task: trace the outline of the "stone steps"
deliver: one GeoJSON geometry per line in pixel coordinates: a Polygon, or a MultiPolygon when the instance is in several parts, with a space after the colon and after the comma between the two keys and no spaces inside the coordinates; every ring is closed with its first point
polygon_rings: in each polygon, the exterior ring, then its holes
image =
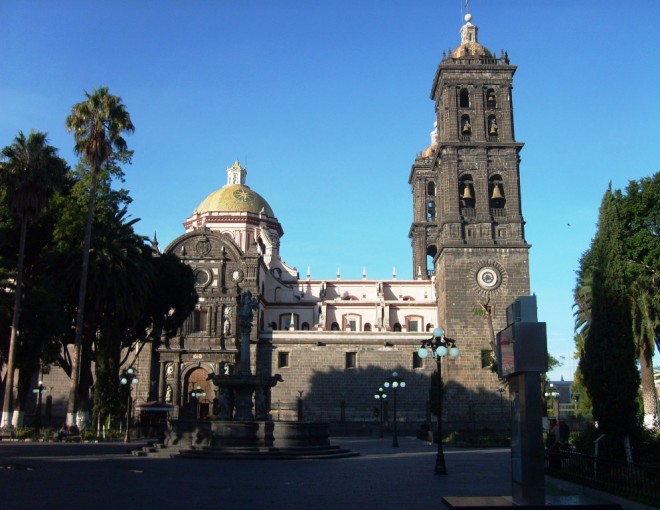
{"type": "Polygon", "coordinates": [[[292,447],[281,448],[273,447],[227,447],[223,448],[168,446],[160,443],[156,443],[131,452],[135,456],[182,458],[214,459],[227,460],[285,460],[338,459],[358,456],[360,454],[338,446],[330,445],[326,446],[292,447]]]}

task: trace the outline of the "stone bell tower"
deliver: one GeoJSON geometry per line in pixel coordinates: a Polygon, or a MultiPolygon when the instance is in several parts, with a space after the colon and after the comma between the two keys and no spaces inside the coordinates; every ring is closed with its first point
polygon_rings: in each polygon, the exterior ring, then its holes
{"type": "Polygon", "coordinates": [[[519,296],[529,294],[528,245],[524,237],[524,221],[522,216],[519,175],[519,153],[524,144],[515,141],[512,99],[512,84],[516,66],[510,64],[504,50],[498,58],[477,41],[478,27],[471,23],[472,16],[468,13],[460,30],[461,44],[448,55],[444,54],[436,72],[430,95],[435,104],[436,119],[430,145],[414,160],[409,179],[413,196],[413,221],[409,235],[412,242],[414,278],[429,278],[435,273],[438,299],[438,324],[444,328],[448,337],[455,339],[462,353],[458,359],[443,362],[443,376],[447,385],[447,420],[477,420],[482,413],[489,413],[499,405],[497,377],[487,368],[494,333],[506,326],[505,308],[519,296]]]}

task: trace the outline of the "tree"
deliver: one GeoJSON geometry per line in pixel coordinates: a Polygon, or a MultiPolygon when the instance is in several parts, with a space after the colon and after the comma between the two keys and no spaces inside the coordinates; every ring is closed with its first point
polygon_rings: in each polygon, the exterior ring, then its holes
{"type": "Polygon", "coordinates": [[[85,316],[85,307],[89,266],[89,255],[98,175],[102,167],[117,161],[130,162],[131,154],[122,135],[135,131],[130,116],[120,98],[109,94],[108,87],[101,87],[92,94],[86,93],[86,100],[74,105],[70,114],[66,120],[66,128],[73,133],[75,141],[74,150],[89,164],[91,171],[91,184],[85,229],[83,253],[78,301],[74,347],[72,358],[71,381],[67,414],[67,424],[74,424],[78,410],[78,381],[80,373],[80,359],[85,316]]]}
{"type": "Polygon", "coordinates": [[[0,178],[5,189],[5,198],[8,208],[20,223],[20,230],[13,310],[7,366],[7,375],[5,388],[1,427],[11,426],[12,413],[13,381],[15,366],[17,341],[24,287],[23,285],[25,250],[28,223],[39,215],[53,195],[54,191],[60,187],[68,168],[66,162],[57,156],[57,149],[47,144],[47,134],[32,131],[27,138],[21,131],[16,137],[13,144],[3,148],[0,178]]]}
{"type": "Polygon", "coordinates": [[[603,433],[613,438],[625,438],[635,431],[637,410],[636,397],[639,385],[639,377],[636,366],[635,347],[632,335],[632,322],[623,239],[625,234],[620,218],[621,197],[619,192],[612,192],[611,187],[605,194],[600,209],[597,233],[592,242],[588,256],[583,256],[579,275],[591,277],[591,289],[590,322],[584,338],[579,368],[593,407],[593,415],[603,433]]]}
{"type": "Polygon", "coordinates": [[[660,333],[660,171],[651,177],[630,182],[626,189],[626,194],[621,197],[621,218],[626,234],[623,239],[625,257],[627,264],[627,278],[629,282],[633,335],[640,368],[645,425],[649,428],[657,428],[657,396],[653,376],[653,366],[652,361],[656,336],[660,333]]]}

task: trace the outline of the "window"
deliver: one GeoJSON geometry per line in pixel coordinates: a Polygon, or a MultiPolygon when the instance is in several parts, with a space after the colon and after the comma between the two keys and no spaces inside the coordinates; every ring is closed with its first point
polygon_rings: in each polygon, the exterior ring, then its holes
{"type": "Polygon", "coordinates": [[[347,321],[347,325],[346,329],[349,331],[357,331],[357,322],[355,319],[351,319],[347,321]]]}
{"type": "Polygon", "coordinates": [[[462,108],[469,108],[470,106],[470,98],[469,93],[467,89],[464,88],[460,90],[459,97],[459,106],[462,108]]]}
{"type": "Polygon", "coordinates": [[[415,332],[419,331],[419,322],[416,320],[410,320],[408,323],[408,331],[411,332],[415,332]]]}
{"type": "Polygon", "coordinates": [[[310,329],[309,323],[305,322],[302,325],[301,329],[306,331],[310,329]]]}
{"type": "Polygon", "coordinates": [[[191,316],[191,332],[201,332],[206,331],[207,315],[207,310],[194,310],[191,316]]]}
{"type": "Polygon", "coordinates": [[[340,330],[339,325],[337,322],[333,322],[331,326],[331,330],[334,331],[338,331],[340,330]]]}
{"type": "Polygon", "coordinates": [[[496,117],[494,115],[490,115],[488,118],[488,135],[492,140],[492,138],[496,138],[498,137],[499,129],[496,117]]]}
{"type": "Polygon", "coordinates": [[[472,129],[469,115],[463,115],[461,118],[461,124],[460,122],[461,130],[461,134],[464,138],[465,137],[469,138],[471,134],[471,129],[472,129]]]}
{"type": "Polygon", "coordinates": [[[365,323],[364,327],[364,331],[367,332],[368,332],[372,331],[372,327],[370,323],[365,323]]]}
{"type": "Polygon", "coordinates": [[[402,328],[401,329],[401,324],[397,323],[396,322],[393,326],[392,330],[395,332],[401,332],[402,328]]]}
{"type": "Polygon", "coordinates": [[[288,368],[289,366],[289,352],[278,352],[277,357],[277,367],[280,368],[288,368]]]}
{"type": "Polygon", "coordinates": [[[494,362],[493,354],[491,350],[487,349],[482,349],[481,352],[481,368],[489,368],[494,362]]]}
{"type": "Polygon", "coordinates": [[[427,183],[427,195],[430,196],[435,196],[435,185],[433,181],[431,181],[427,183]]]}
{"type": "Polygon", "coordinates": [[[352,369],[357,368],[357,352],[346,352],[345,357],[345,368],[348,369],[352,369]]]}
{"type": "Polygon", "coordinates": [[[486,104],[487,108],[496,108],[497,106],[497,102],[495,92],[493,89],[488,89],[486,93],[486,104]]]}
{"type": "Polygon", "coordinates": [[[412,360],[413,369],[420,369],[424,368],[424,362],[422,358],[420,358],[417,352],[414,352],[413,355],[413,362],[412,360]]]}
{"type": "Polygon", "coordinates": [[[428,201],[427,204],[427,221],[430,222],[435,221],[435,213],[436,215],[435,208],[435,202],[433,201],[428,201]]]}

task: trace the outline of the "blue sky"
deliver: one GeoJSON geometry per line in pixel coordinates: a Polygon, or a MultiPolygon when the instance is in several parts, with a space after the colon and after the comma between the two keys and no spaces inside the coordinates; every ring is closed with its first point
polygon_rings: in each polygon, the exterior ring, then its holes
{"type": "MultiPolygon", "coordinates": [[[[280,254],[303,275],[309,265],[313,278],[333,278],[339,267],[343,278],[359,278],[365,266],[369,278],[390,279],[394,266],[399,278],[412,278],[412,253],[407,235],[412,217],[408,175],[415,155],[428,145],[435,113],[429,92],[442,52],[457,46],[464,13],[464,0],[339,0],[93,1],[6,0],[0,4],[0,145],[9,145],[18,131],[41,130],[71,164],[75,162],[72,137],[64,130],[65,117],[85,93],[105,84],[125,102],[137,130],[126,140],[135,153],[125,184],[134,200],[130,210],[142,235],[157,235],[162,248],[183,232],[182,223],[206,195],[226,183],[225,169],[237,158],[248,167],[247,184],[266,198],[285,229],[280,254]]],[[[513,86],[516,139],[526,144],[520,156],[523,211],[530,250],[531,288],[538,298],[540,320],[548,322],[549,351],[566,362],[550,376],[573,378],[572,292],[578,260],[594,233],[599,203],[610,181],[615,188],[658,171],[660,126],[659,1],[626,2],[610,0],[471,0],[471,9],[481,43],[497,54],[504,48],[518,69],[513,86]]]]}

